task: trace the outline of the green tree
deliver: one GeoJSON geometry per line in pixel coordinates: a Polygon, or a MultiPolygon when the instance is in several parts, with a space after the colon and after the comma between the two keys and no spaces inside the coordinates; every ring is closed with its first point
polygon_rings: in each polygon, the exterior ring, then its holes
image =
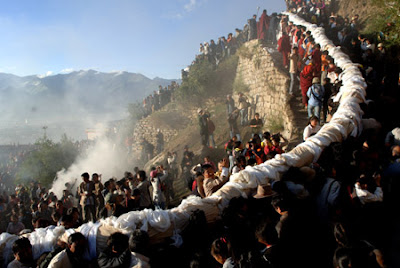
{"type": "Polygon", "coordinates": [[[366,31],[368,33],[374,33],[378,34],[378,38],[383,41],[388,45],[400,45],[400,12],[400,1],[396,0],[374,0],[372,2],[375,6],[375,15],[369,19],[368,25],[366,31]]]}
{"type": "Polygon", "coordinates": [[[75,160],[78,154],[78,150],[72,141],[64,134],[59,143],[55,143],[51,140],[45,137],[38,139],[35,144],[37,148],[29,153],[29,154],[22,163],[16,174],[16,179],[20,184],[32,179],[37,180],[47,187],[51,185],[55,177],[57,172],[64,168],[68,168],[75,160]]]}

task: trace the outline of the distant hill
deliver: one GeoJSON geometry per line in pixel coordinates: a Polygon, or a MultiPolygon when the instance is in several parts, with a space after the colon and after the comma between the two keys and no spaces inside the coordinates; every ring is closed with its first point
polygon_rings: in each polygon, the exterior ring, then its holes
{"type": "MultiPolygon", "coordinates": [[[[105,73],[92,70],[86,70],[43,77],[34,75],[22,77],[10,74],[0,73],[0,97],[2,101],[0,107],[0,131],[11,127],[28,125],[32,126],[57,123],[80,121],[90,126],[91,122],[96,123],[102,121],[120,119],[126,116],[127,104],[141,100],[146,96],[157,90],[159,85],[168,86],[173,80],[159,78],[151,79],[141,74],[125,72],[117,72],[105,73]]],[[[0,133],[0,145],[2,141],[0,133]]]]}
{"type": "Polygon", "coordinates": [[[160,78],[150,79],[143,75],[134,73],[122,72],[104,73],[91,70],[86,71],[78,71],[66,74],[59,74],[42,78],[38,76],[29,76],[21,77],[10,74],[0,73],[0,98],[7,101],[0,107],[1,114],[22,115],[43,111],[50,112],[48,116],[60,113],[74,113],[79,111],[96,112],[94,111],[113,112],[121,108],[125,108],[128,103],[137,101],[158,89],[158,85],[167,86],[172,80],[164,79],[160,78]]]}

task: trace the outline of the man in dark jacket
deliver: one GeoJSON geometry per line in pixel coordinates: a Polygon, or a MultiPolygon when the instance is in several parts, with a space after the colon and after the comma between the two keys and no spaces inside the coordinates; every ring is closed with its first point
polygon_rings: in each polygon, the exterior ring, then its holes
{"type": "Polygon", "coordinates": [[[107,247],[104,251],[99,254],[98,260],[98,264],[100,268],[104,268],[129,267],[131,260],[131,253],[128,248],[129,242],[128,244],[129,239],[127,236],[119,232],[116,232],[109,237],[107,241],[107,247]]]}

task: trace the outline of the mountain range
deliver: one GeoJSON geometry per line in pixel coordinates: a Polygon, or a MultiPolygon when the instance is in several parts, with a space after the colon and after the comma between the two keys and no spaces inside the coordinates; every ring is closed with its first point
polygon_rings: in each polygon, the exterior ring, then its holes
{"type": "Polygon", "coordinates": [[[45,77],[34,75],[21,77],[12,74],[0,73],[0,115],[0,130],[14,126],[29,125],[43,125],[47,124],[80,121],[96,122],[108,120],[114,120],[126,117],[128,103],[135,103],[157,90],[159,85],[168,86],[173,80],[158,78],[151,79],[141,74],[120,71],[108,73],[100,72],[93,70],[83,70],[64,74],[59,74],[45,77]]]}

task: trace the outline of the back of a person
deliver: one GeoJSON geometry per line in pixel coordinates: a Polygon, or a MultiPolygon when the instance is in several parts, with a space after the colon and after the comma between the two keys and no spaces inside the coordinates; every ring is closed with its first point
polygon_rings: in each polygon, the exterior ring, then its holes
{"type": "Polygon", "coordinates": [[[74,268],[71,263],[68,256],[66,249],[56,255],[51,261],[48,267],[49,268],[74,268]]]}

